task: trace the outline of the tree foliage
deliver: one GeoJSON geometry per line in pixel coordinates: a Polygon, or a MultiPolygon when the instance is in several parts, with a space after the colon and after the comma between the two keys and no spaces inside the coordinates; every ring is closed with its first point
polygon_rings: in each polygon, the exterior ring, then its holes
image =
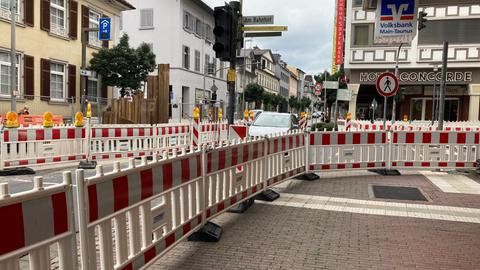
{"type": "Polygon", "coordinates": [[[110,49],[103,48],[98,52],[93,53],[93,57],[90,63],[89,69],[102,76],[102,84],[109,86],[114,86],[120,88],[120,93],[122,97],[136,93],[141,87],[142,83],[147,81],[148,73],[155,71],[156,61],[156,57],[148,44],[143,43],[136,49],[130,47],[128,34],[124,34],[120,39],[119,44],[110,49]]]}
{"type": "MultiPolygon", "coordinates": [[[[343,75],[344,74],[340,71],[339,71],[333,74],[331,74],[327,71],[324,72],[314,76],[314,78],[317,82],[332,81],[339,81],[339,88],[343,89],[347,87],[347,83],[344,81],[340,79],[343,75]]],[[[327,103],[331,104],[335,102],[336,100],[336,91],[333,91],[333,89],[327,89],[327,103]]],[[[322,93],[322,100],[324,97],[324,93],[322,93]]]]}
{"type": "Polygon", "coordinates": [[[255,108],[260,108],[260,106],[263,100],[265,90],[262,86],[256,83],[249,83],[245,88],[244,96],[246,102],[255,102],[255,108]]]}

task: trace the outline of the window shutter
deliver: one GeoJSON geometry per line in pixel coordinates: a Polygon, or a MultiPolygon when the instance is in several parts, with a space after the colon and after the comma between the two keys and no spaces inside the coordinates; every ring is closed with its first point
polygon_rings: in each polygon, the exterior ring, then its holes
{"type": "MultiPolygon", "coordinates": [[[[88,28],[89,26],[89,8],[86,6],[82,5],[82,15],[81,13],[82,19],[81,24],[82,28],[88,28]]],[[[86,35],[85,40],[88,44],[89,37],[88,33],[85,33],[82,29],[81,33],[82,35],[86,35]]]]}
{"type": "Polygon", "coordinates": [[[24,98],[27,99],[34,99],[34,56],[24,55],[24,98]]]}
{"type": "Polygon", "coordinates": [[[25,0],[24,4],[25,10],[25,24],[28,26],[33,27],[34,25],[34,0],[25,0]]]}
{"type": "Polygon", "coordinates": [[[68,93],[67,100],[71,103],[75,103],[76,97],[76,66],[74,65],[68,65],[68,93]]]}
{"type": "MultiPolygon", "coordinates": [[[[109,42],[108,40],[104,40],[103,42],[102,40],[102,48],[109,48],[109,42]]],[[[108,16],[104,14],[102,17],[106,18],[110,18],[108,16]]]]}
{"type": "Polygon", "coordinates": [[[50,31],[50,0],[41,0],[41,29],[48,32],[50,31]]]}
{"type": "Polygon", "coordinates": [[[77,1],[73,1],[71,0],[70,2],[69,21],[70,19],[69,30],[69,36],[72,40],[76,40],[77,39],[78,31],[78,3],[77,1]]]}
{"type": "Polygon", "coordinates": [[[47,59],[41,59],[41,97],[40,99],[44,101],[49,101],[50,99],[50,61],[47,59]]]}

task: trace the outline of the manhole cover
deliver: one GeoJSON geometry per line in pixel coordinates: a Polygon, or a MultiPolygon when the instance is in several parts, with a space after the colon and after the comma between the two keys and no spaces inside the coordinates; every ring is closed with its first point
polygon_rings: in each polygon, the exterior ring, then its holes
{"type": "Polygon", "coordinates": [[[418,188],[410,187],[385,186],[374,185],[372,188],[375,198],[390,199],[401,200],[424,201],[428,201],[422,193],[418,188]]]}

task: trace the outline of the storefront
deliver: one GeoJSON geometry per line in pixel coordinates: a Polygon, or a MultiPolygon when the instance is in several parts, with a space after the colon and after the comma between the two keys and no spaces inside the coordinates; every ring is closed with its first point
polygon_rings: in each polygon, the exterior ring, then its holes
{"type": "MultiPolygon", "coordinates": [[[[437,103],[440,90],[441,72],[439,71],[416,69],[414,70],[403,70],[399,71],[400,89],[397,98],[397,102],[395,110],[397,120],[403,119],[405,115],[410,119],[415,120],[431,120],[435,113],[432,108],[438,108],[438,103],[434,105],[434,99],[437,103]]],[[[452,69],[447,70],[447,84],[445,102],[445,120],[450,121],[468,121],[479,120],[480,100],[480,68],[474,69],[452,69]]],[[[352,99],[349,105],[349,111],[355,112],[356,118],[372,119],[374,113],[376,118],[381,118],[383,115],[383,109],[384,99],[377,92],[375,88],[375,83],[378,76],[384,71],[376,70],[349,70],[348,75],[350,81],[348,86],[352,93],[352,99]],[[373,110],[372,104],[375,99],[378,104],[377,110],[373,110]]],[[[393,99],[389,98],[387,105],[387,118],[390,119],[393,111],[393,99]]]]}

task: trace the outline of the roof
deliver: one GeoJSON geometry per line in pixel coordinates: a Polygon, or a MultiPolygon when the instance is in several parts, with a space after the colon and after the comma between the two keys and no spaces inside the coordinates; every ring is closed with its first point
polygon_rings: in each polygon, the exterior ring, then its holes
{"type": "Polygon", "coordinates": [[[257,47],[254,47],[253,50],[254,55],[259,56],[257,55],[262,55],[268,52],[270,52],[270,50],[266,49],[261,49],[257,47]]]}
{"type": "Polygon", "coordinates": [[[191,1],[210,14],[213,14],[214,10],[211,7],[201,0],[189,0],[191,1]]]}
{"type": "Polygon", "coordinates": [[[251,55],[252,51],[252,49],[241,49],[239,55],[237,57],[243,58],[248,56],[251,55]]]}
{"type": "Polygon", "coordinates": [[[311,75],[306,75],[304,79],[305,79],[305,81],[309,82],[313,82],[313,76],[311,75]]]}
{"type": "Polygon", "coordinates": [[[123,5],[129,9],[135,9],[135,7],[127,1],[125,0],[115,0],[118,2],[123,5]]]}

